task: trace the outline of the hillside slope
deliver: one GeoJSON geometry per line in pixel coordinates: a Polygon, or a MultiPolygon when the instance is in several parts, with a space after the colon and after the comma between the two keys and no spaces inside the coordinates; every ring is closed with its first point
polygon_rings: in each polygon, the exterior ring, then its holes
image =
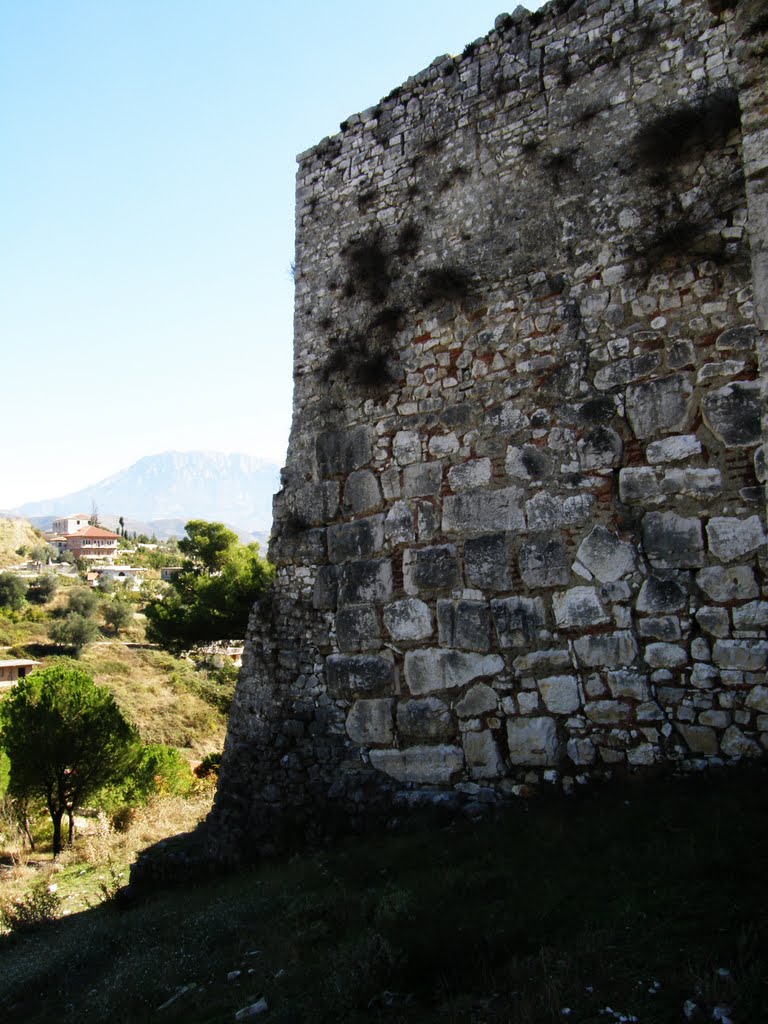
{"type": "Polygon", "coordinates": [[[41,543],[41,537],[26,519],[11,517],[0,517],[0,569],[19,563],[22,559],[18,553],[19,548],[24,547],[30,548],[41,543]]]}

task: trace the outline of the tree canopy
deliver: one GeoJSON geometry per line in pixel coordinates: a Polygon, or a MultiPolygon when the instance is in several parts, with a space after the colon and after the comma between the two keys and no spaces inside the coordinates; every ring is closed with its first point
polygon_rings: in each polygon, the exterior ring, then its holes
{"type": "Polygon", "coordinates": [[[36,672],[20,681],[0,706],[0,740],[10,759],[9,794],[25,799],[43,798],[53,823],[53,851],[55,857],[62,849],[61,825],[64,814],[68,814],[70,842],[74,834],[74,812],[103,786],[119,781],[134,767],[140,754],[137,732],[124,718],[108,688],[96,685],[89,675],[77,667],[55,665],[36,672]]]}
{"type": "Polygon", "coordinates": [[[0,575],[0,607],[4,607],[14,611],[18,611],[22,609],[26,602],[26,596],[28,585],[26,581],[20,577],[10,572],[2,572],[0,575]]]}
{"type": "Polygon", "coordinates": [[[181,572],[174,577],[166,596],[149,601],[146,608],[148,639],[176,653],[200,644],[244,637],[250,612],[256,600],[265,590],[273,578],[273,569],[259,553],[258,543],[241,544],[235,533],[222,524],[195,520],[187,523],[185,529],[187,536],[179,542],[179,550],[184,556],[181,572]]]}

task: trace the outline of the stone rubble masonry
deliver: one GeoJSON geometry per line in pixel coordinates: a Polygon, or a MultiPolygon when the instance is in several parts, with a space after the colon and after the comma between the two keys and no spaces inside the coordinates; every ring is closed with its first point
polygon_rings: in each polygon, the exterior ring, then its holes
{"type": "Polygon", "coordinates": [[[761,755],[768,746],[768,605],[765,512],[765,380],[768,320],[768,35],[759,0],[714,4],[701,0],[555,0],[533,15],[519,7],[457,57],[442,56],[297,159],[294,421],[269,549],[278,570],[272,598],[253,611],[210,829],[225,856],[241,845],[257,850],[386,821],[412,806],[493,805],[544,782],[565,787],[665,763],[680,771],[761,755]]]}

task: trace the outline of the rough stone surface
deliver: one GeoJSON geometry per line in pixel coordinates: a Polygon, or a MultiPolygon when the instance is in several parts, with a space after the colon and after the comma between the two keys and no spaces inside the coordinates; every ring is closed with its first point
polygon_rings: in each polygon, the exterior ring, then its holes
{"type": "Polygon", "coordinates": [[[558,760],[558,743],[557,732],[554,719],[546,717],[509,719],[507,723],[507,736],[510,760],[512,764],[518,764],[536,766],[547,766],[556,764],[558,760]]]}
{"type": "Polygon", "coordinates": [[[209,833],[221,854],[271,848],[299,822],[313,841],[339,820],[358,832],[420,804],[477,807],[479,789],[490,804],[541,783],[565,788],[666,763],[680,772],[751,755],[768,743],[765,646],[768,640],[765,528],[766,441],[760,422],[768,345],[768,136],[764,60],[743,33],[755,0],[742,0],[714,14],[706,0],[644,0],[642,4],[555,0],[533,16],[520,9],[460,56],[441,58],[298,158],[296,218],[294,421],[269,546],[276,573],[272,597],[253,609],[209,833]],[[655,128],[689,123],[702,100],[733,89],[733,122],[690,149],[682,136],[668,142],[658,169],[646,145],[655,128]]]}
{"type": "Polygon", "coordinates": [[[503,659],[498,655],[483,655],[446,649],[422,649],[415,651],[408,651],[405,656],[405,680],[412,694],[419,695],[430,692],[451,690],[463,686],[477,678],[495,676],[504,669],[503,659]]]}
{"type": "Polygon", "coordinates": [[[399,782],[427,783],[437,784],[449,782],[464,767],[464,756],[461,748],[443,745],[434,746],[415,746],[402,749],[379,749],[371,750],[370,755],[371,764],[377,769],[399,782]]]}
{"type": "Polygon", "coordinates": [[[623,542],[612,532],[601,526],[595,526],[578,548],[577,556],[580,562],[602,583],[613,582],[632,572],[635,567],[635,555],[631,545],[623,542]]]}
{"type": "Polygon", "coordinates": [[[563,593],[553,595],[553,609],[556,622],[560,628],[584,630],[594,626],[605,624],[611,620],[604,607],[594,587],[578,586],[563,593]]]}
{"type": "Polygon", "coordinates": [[[394,738],[393,713],[394,700],[389,699],[363,699],[355,702],[349,712],[346,722],[346,729],[349,736],[355,743],[365,746],[391,744],[394,738]]]}

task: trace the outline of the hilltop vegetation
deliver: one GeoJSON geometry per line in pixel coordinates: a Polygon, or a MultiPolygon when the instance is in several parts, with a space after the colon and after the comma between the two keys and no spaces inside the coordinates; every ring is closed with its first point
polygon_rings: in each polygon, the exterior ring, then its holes
{"type": "Polygon", "coordinates": [[[0,569],[19,563],[22,559],[19,553],[20,548],[29,550],[44,543],[44,539],[41,533],[32,526],[26,519],[16,518],[8,518],[0,516],[0,569]]]}

